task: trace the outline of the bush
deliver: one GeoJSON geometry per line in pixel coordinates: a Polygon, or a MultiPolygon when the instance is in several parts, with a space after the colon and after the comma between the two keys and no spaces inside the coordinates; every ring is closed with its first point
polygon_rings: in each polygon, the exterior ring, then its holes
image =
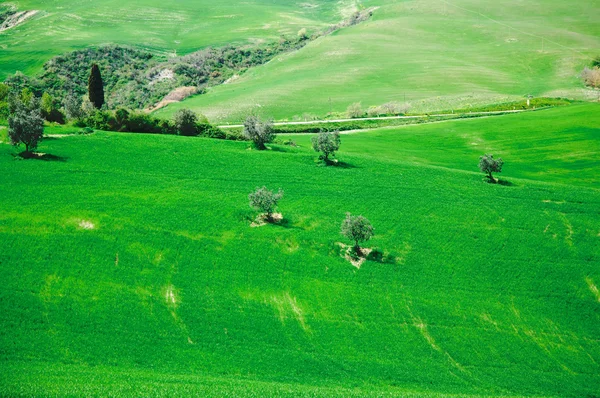
{"type": "Polygon", "coordinates": [[[600,66],[595,66],[592,68],[585,67],[581,74],[581,78],[583,79],[585,84],[593,88],[600,88],[600,66]]]}
{"type": "Polygon", "coordinates": [[[243,133],[246,138],[252,141],[258,150],[263,150],[267,149],[265,144],[273,141],[276,137],[273,131],[273,123],[269,121],[262,122],[258,116],[251,115],[247,117],[244,123],[244,128],[243,133]]]}
{"type": "Polygon", "coordinates": [[[357,255],[361,255],[360,243],[368,241],[373,235],[373,230],[374,230],[370,221],[361,215],[357,216],[353,216],[349,213],[346,213],[346,217],[342,223],[341,230],[341,234],[354,242],[354,250],[357,255]]]}
{"type": "Polygon", "coordinates": [[[278,202],[283,196],[283,192],[280,188],[276,194],[274,191],[269,190],[264,186],[261,188],[257,188],[254,192],[250,193],[248,197],[250,202],[250,206],[254,208],[259,210],[264,213],[268,222],[272,221],[272,215],[274,211],[277,206],[278,202]]]}
{"type": "Polygon", "coordinates": [[[71,93],[63,98],[63,106],[67,119],[74,120],[82,118],[84,115],[82,108],[82,100],[75,95],[71,93]]]}
{"type": "Polygon", "coordinates": [[[357,102],[352,104],[348,106],[347,111],[347,116],[350,118],[359,118],[364,116],[364,112],[362,108],[361,102],[357,102]]]}
{"type": "Polygon", "coordinates": [[[34,97],[30,97],[25,91],[20,95],[12,95],[9,101],[8,135],[13,146],[17,146],[24,144],[26,148],[25,153],[30,154],[32,150],[35,150],[43,137],[44,123],[41,113],[39,100],[34,97]]]}
{"type": "Polygon", "coordinates": [[[194,112],[188,109],[184,108],[177,111],[174,116],[174,123],[179,134],[185,136],[197,136],[199,133],[198,126],[197,128],[198,116],[194,112]]]}
{"type": "Polygon", "coordinates": [[[326,163],[329,162],[329,155],[334,156],[335,151],[339,149],[341,141],[340,139],[340,135],[338,131],[332,132],[334,133],[323,131],[318,134],[318,135],[311,138],[312,148],[317,152],[321,152],[324,154],[320,156],[320,159],[324,160],[326,163]]]}
{"type": "Polygon", "coordinates": [[[479,168],[483,173],[486,173],[489,182],[497,182],[497,180],[493,177],[492,173],[496,172],[499,173],[501,172],[504,161],[501,159],[503,158],[495,159],[494,160],[493,155],[484,154],[486,155],[480,157],[479,168]]]}

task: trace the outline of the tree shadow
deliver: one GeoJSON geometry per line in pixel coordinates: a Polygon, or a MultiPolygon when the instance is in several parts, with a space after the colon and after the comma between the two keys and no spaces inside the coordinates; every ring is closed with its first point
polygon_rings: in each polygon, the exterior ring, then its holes
{"type": "Polygon", "coordinates": [[[30,160],[37,160],[55,162],[66,162],[69,158],[60,156],[45,153],[25,152],[25,151],[13,156],[16,158],[30,160]]]}
{"type": "Polygon", "coordinates": [[[303,228],[298,226],[293,225],[293,221],[288,218],[284,218],[279,221],[280,222],[274,223],[273,223],[270,225],[279,226],[288,229],[292,229],[303,230],[303,228]]]}
{"type": "Polygon", "coordinates": [[[366,260],[382,264],[397,264],[397,256],[393,253],[384,253],[381,249],[375,248],[366,256],[366,260]]]}
{"type": "Polygon", "coordinates": [[[332,167],[344,169],[352,169],[357,168],[359,167],[352,164],[346,162],[334,160],[319,160],[319,165],[323,167],[332,167]]]}
{"type": "Polygon", "coordinates": [[[501,180],[499,178],[497,183],[498,185],[507,186],[514,186],[516,185],[512,182],[507,180],[501,180]]]}

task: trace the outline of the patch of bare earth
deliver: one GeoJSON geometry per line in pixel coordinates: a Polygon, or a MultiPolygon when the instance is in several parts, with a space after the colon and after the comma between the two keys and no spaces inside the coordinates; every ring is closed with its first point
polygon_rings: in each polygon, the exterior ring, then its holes
{"type": "Polygon", "coordinates": [[[179,102],[188,97],[197,93],[198,89],[192,86],[184,86],[182,87],[178,87],[173,90],[168,94],[157,104],[152,108],[148,111],[155,111],[172,103],[179,102]]]}
{"type": "Polygon", "coordinates": [[[78,222],[78,227],[82,229],[88,230],[92,230],[95,229],[95,224],[92,222],[88,220],[80,220],[79,224],[78,222]]]}
{"type": "Polygon", "coordinates": [[[336,244],[342,248],[341,255],[355,267],[358,269],[360,269],[362,265],[366,260],[367,256],[372,252],[371,248],[360,248],[360,254],[353,252],[354,247],[340,242],[336,244]]]}
{"type": "Polygon", "coordinates": [[[13,28],[23,23],[28,19],[35,15],[40,11],[36,10],[32,10],[28,11],[23,11],[17,12],[8,17],[0,26],[0,32],[13,28]]]}
{"type": "Polygon", "coordinates": [[[258,215],[256,219],[252,222],[250,226],[254,228],[256,227],[260,227],[266,225],[270,223],[272,224],[276,224],[280,223],[283,219],[283,217],[282,213],[273,213],[270,220],[268,219],[266,214],[264,213],[263,213],[258,215]]]}

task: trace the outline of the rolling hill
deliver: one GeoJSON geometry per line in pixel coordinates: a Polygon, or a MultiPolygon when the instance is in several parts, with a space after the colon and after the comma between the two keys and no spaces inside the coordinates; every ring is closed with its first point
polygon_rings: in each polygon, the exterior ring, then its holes
{"type": "Polygon", "coordinates": [[[97,132],[89,136],[54,137],[41,144],[47,160],[17,160],[10,145],[0,144],[1,198],[0,224],[2,289],[0,299],[0,396],[165,396],[169,395],[244,396],[498,396],[593,397],[600,386],[600,271],[600,190],[597,173],[600,134],[599,105],[586,104],[522,114],[387,129],[344,135],[337,168],[319,166],[307,135],[289,136],[299,147],[274,143],[269,151],[248,150],[248,143],[195,138],[97,132]],[[366,216],[374,223],[376,235],[368,244],[396,258],[393,262],[368,261],[358,270],[340,255],[340,224],[346,211],[366,216]],[[281,225],[249,226],[256,213],[248,207],[247,193],[261,185],[286,191],[279,207],[285,218],[281,225]],[[478,157],[487,151],[506,160],[500,184],[486,184],[477,170],[478,157]]]}
{"type": "Polygon", "coordinates": [[[264,66],[252,69],[233,82],[211,89],[207,95],[197,96],[159,111],[159,115],[170,116],[179,108],[186,107],[207,115],[211,120],[221,122],[236,122],[252,111],[277,119],[301,118],[305,115],[322,117],[329,112],[344,112],[350,103],[361,102],[364,108],[391,101],[408,102],[416,112],[463,108],[476,105],[520,99],[527,95],[582,98],[598,96],[584,90],[578,75],[600,49],[600,26],[597,22],[598,6],[594,1],[563,2],[557,1],[529,1],[479,2],[471,0],[438,1],[428,0],[400,1],[372,0],[361,2],[365,6],[378,6],[371,20],[320,39],[297,52],[281,56],[264,66]]]}

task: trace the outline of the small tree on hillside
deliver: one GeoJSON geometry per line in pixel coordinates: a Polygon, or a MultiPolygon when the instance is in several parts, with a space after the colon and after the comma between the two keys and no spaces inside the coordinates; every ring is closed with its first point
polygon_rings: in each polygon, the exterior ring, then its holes
{"type": "Polygon", "coordinates": [[[250,206],[261,211],[265,216],[266,221],[270,222],[273,220],[272,216],[277,206],[278,202],[283,196],[283,192],[280,188],[276,194],[274,191],[269,190],[264,186],[261,188],[257,188],[254,192],[250,193],[248,197],[250,202],[250,206]]]}
{"type": "Polygon", "coordinates": [[[341,141],[340,139],[340,135],[338,131],[332,132],[334,133],[322,131],[316,136],[312,137],[311,141],[313,149],[317,152],[321,152],[324,154],[319,157],[327,163],[329,162],[329,156],[335,156],[334,153],[339,149],[341,141]]]}
{"type": "Polygon", "coordinates": [[[184,108],[179,110],[175,113],[174,118],[175,125],[179,134],[185,136],[193,136],[198,135],[198,130],[197,125],[198,121],[198,117],[193,111],[184,108]]]}
{"type": "Polygon", "coordinates": [[[258,116],[252,115],[247,117],[244,123],[244,128],[243,133],[245,137],[252,141],[257,149],[262,150],[267,149],[265,144],[273,141],[276,137],[273,131],[273,123],[269,121],[262,122],[258,116]]]}
{"type": "Polygon", "coordinates": [[[480,170],[487,175],[489,182],[497,182],[497,180],[493,177],[492,173],[496,172],[499,173],[501,172],[504,161],[501,159],[503,158],[495,159],[494,160],[493,155],[484,154],[486,155],[480,157],[479,166],[480,170]]]}
{"type": "Polygon", "coordinates": [[[364,116],[364,111],[360,102],[358,102],[352,104],[348,106],[347,111],[347,116],[350,118],[359,118],[363,116],[364,116]]]}
{"type": "Polygon", "coordinates": [[[9,102],[8,133],[11,142],[14,146],[25,145],[25,154],[30,155],[33,150],[37,148],[38,144],[43,139],[44,122],[41,113],[39,100],[34,97],[29,98],[28,96],[11,95],[9,102]]]}
{"type": "Polygon", "coordinates": [[[82,118],[84,115],[82,108],[82,103],[81,99],[72,93],[68,95],[63,99],[63,107],[66,115],[69,120],[74,120],[82,118]]]}
{"type": "Polygon", "coordinates": [[[358,256],[361,252],[360,243],[368,241],[373,235],[373,230],[374,230],[370,221],[361,215],[357,216],[353,216],[349,213],[346,213],[346,217],[342,223],[341,228],[341,234],[354,242],[353,248],[358,256]]]}
{"type": "Polygon", "coordinates": [[[97,64],[93,64],[88,80],[88,89],[89,99],[96,109],[101,109],[105,102],[104,94],[103,81],[101,75],[100,70],[97,64]]]}

